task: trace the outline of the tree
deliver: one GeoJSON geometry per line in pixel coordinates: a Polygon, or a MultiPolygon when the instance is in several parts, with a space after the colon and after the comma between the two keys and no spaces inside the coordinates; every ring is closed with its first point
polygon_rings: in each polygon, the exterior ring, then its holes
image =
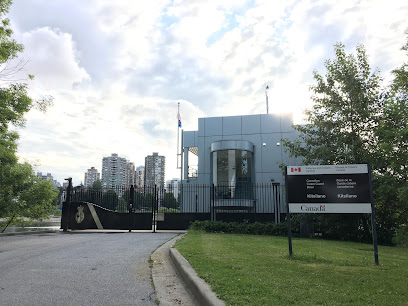
{"type": "MultiPolygon", "coordinates": [[[[394,79],[392,85],[392,89],[396,92],[398,92],[403,95],[406,99],[407,98],[408,88],[408,63],[404,63],[401,67],[394,70],[393,69],[394,79]]],[[[405,51],[407,56],[408,56],[408,38],[407,36],[407,40],[405,44],[401,49],[405,51]]],[[[405,33],[408,35],[408,28],[405,33]]]]}
{"type": "Polygon", "coordinates": [[[92,189],[96,191],[102,191],[102,184],[100,180],[95,180],[97,181],[94,181],[92,185],[92,189]]]}
{"type": "MultiPolygon", "coordinates": [[[[299,133],[299,138],[293,142],[286,140],[282,141],[291,155],[303,158],[303,164],[348,164],[371,163],[374,170],[374,189],[378,226],[378,242],[390,244],[397,225],[396,215],[392,213],[402,203],[398,200],[392,199],[392,193],[390,187],[396,182],[393,174],[384,177],[385,169],[399,168],[392,166],[391,159],[383,159],[384,147],[393,152],[387,145],[386,135],[391,138],[395,131],[384,123],[384,116],[394,117],[398,114],[389,102],[389,94],[380,87],[381,78],[376,70],[372,73],[364,47],[360,45],[356,47],[356,55],[347,55],[343,44],[339,43],[334,46],[336,58],[325,62],[326,73],[325,77],[314,71],[315,85],[311,86],[314,104],[311,110],[306,111],[308,124],[294,126],[299,133]],[[379,140],[379,135],[383,135],[384,142],[379,140]]],[[[329,238],[363,241],[370,241],[370,221],[367,215],[354,214],[356,215],[321,215],[314,217],[315,227],[319,229],[329,238]]],[[[395,129],[401,131],[405,122],[395,129]]]]}
{"type": "Polygon", "coordinates": [[[155,198],[153,194],[149,193],[147,193],[144,197],[143,199],[142,210],[150,210],[154,207],[155,203],[155,198]]]}
{"type": "Polygon", "coordinates": [[[107,192],[103,193],[101,202],[101,206],[114,211],[116,210],[118,204],[119,198],[115,191],[113,190],[108,190],[107,192]]]}
{"type": "MultiPolygon", "coordinates": [[[[381,175],[376,178],[377,184],[381,185],[381,192],[377,192],[377,200],[381,205],[384,210],[384,214],[392,218],[396,225],[402,224],[406,224],[408,220],[408,125],[408,63],[404,63],[402,66],[392,71],[394,78],[391,85],[385,102],[383,115],[379,124],[375,132],[378,143],[379,154],[381,157],[377,170],[381,175]]],[[[408,36],[407,41],[402,48],[408,57],[408,36]]],[[[396,226],[392,229],[396,230],[396,226]]],[[[408,29],[405,33],[408,34],[408,29]]]]}
{"type": "Polygon", "coordinates": [[[285,140],[284,144],[292,156],[302,157],[305,164],[340,164],[372,162],[374,157],[372,147],[375,142],[373,129],[378,123],[382,107],[381,89],[380,85],[381,79],[377,72],[371,72],[364,47],[360,45],[356,47],[356,55],[346,55],[344,44],[338,43],[334,46],[336,58],[325,62],[326,74],[323,78],[316,70],[313,75],[317,84],[310,87],[313,94],[312,99],[314,103],[312,109],[306,111],[307,125],[296,125],[295,129],[300,132],[299,137],[295,142],[285,140]]]}
{"type": "Polygon", "coordinates": [[[2,174],[7,173],[7,177],[2,176],[0,183],[0,215],[4,218],[8,219],[6,225],[3,230],[13,221],[18,221],[15,217],[32,219],[34,220],[48,218],[53,209],[52,203],[58,194],[58,189],[54,189],[52,182],[48,180],[44,181],[38,179],[34,174],[31,166],[27,163],[21,164],[17,163],[12,166],[6,165],[6,171],[2,171],[2,174]]]}
{"type": "Polygon", "coordinates": [[[57,189],[58,193],[56,197],[54,199],[52,203],[53,206],[60,206],[61,202],[62,194],[63,196],[64,188],[62,187],[58,187],[57,189]]]}
{"type": "MultiPolygon", "coordinates": [[[[39,181],[34,175],[32,167],[27,163],[19,164],[16,154],[17,148],[18,133],[9,130],[10,125],[24,127],[24,116],[31,108],[36,107],[43,111],[52,103],[52,98],[48,97],[38,101],[34,101],[27,95],[27,84],[23,83],[19,83],[13,79],[14,75],[21,70],[21,62],[15,66],[9,63],[24,49],[22,45],[11,39],[12,31],[9,26],[10,20],[4,17],[11,5],[11,0],[0,0],[0,114],[0,218],[6,218],[10,221],[17,217],[25,217],[37,219],[46,217],[48,212],[52,210],[51,204],[57,193],[54,189],[51,182],[43,181],[39,181]]],[[[31,74],[27,77],[32,79],[31,74]]]]}
{"type": "Polygon", "coordinates": [[[166,192],[163,198],[162,206],[168,208],[178,209],[179,208],[178,203],[172,192],[166,192]]]}
{"type": "Polygon", "coordinates": [[[116,211],[122,213],[128,213],[129,209],[128,206],[128,202],[123,198],[118,198],[118,204],[116,208],[116,211]]]}
{"type": "MultiPolygon", "coordinates": [[[[384,112],[379,127],[376,131],[376,135],[378,138],[379,147],[384,161],[380,169],[383,174],[387,173],[397,178],[406,182],[408,179],[408,94],[408,63],[404,63],[400,68],[393,70],[394,78],[384,106],[384,112]]],[[[408,56],[408,38],[406,43],[402,48],[408,56]]],[[[408,34],[408,29],[406,33],[408,34]]]]}
{"type": "Polygon", "coordinates": [[[135,190],[134,197],[134,209],[137,210],[141,210],[143,206],[144,202],[144,194],[140,192],[136,191],[135,190]]]}

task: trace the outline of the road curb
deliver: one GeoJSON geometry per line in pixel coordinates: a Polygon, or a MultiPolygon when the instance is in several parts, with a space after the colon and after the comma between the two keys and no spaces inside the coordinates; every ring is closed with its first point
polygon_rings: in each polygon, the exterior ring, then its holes
{"type": "Polygon", "coordinates": [[[4,236],[8,236],[25,235],[40,234],[53,233],[57,233],[62,231],[60,230],[45,230],[41,231],[33,231],[19,232],[1,233],[0,232],[0,237],[4,236]]]}
{"type": "Polygon", "coordinates": [[[184,282],[187,289],[198,302],[199,300],[199,305],[225,306],[225,303],[217,297],[215,293],[212,291],[210,286],[202,279],[198,276],[196,272],[189,263],[180,253],[177,249],[173,248],[169,248],[169,255],[174,267],[184,282]]]}

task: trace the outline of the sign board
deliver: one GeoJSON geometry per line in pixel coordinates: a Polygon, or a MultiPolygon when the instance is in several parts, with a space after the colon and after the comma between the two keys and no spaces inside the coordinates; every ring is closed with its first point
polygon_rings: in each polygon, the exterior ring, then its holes
{"type": "Polygon", "coordinates": [[[353,164],[351,165],[324,165],[302,166],[288,166],[286,178],[287,182],[289,213],[372,213],[370,194],[370,178],[367,164],[353,164]]]}
{"type": "Polygon", "coordinates": [[[379,266],[378,254],[376,226],[371,178],[371,168],[366,164],[351,164],[349,165],[320,165],[298,166],[288,166],[285,171],[286,187],[287,214],[289,249],[289,255],[292,256],[292,247],[291,220],[290,213],[370,213],[372,221],[372,229],[375,263],[379,266]]]}

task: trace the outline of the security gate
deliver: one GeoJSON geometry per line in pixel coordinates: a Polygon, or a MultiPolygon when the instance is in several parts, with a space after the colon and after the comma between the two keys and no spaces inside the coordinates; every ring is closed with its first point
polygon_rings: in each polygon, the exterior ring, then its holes
{"type": "Polygon", "coordinates": [[[73,189],[70,181],[67,190],[66,200],[63,204],[61,223],[61,229],[66,230],[71,229],[75,230],[94,229],[135,230],[155,230],[154,226],[154,221],[156,215],[155,210],[157,199],[157,193],[156,188],[144,188],[143,194],[132,186],[128,189],[97,189],[78,187],[73,189]]]}
{"type": "Polygon", "coordinates": [[[61,228],[65,230],[70,229],[78,230],[91,229],[104,229],[127,230],[152,230],[152,218],[153,214],[152,212],[142,213],[121,213],[109,210],[89,202],[71,202],[63,208],[63,212],[61,222],[61,228]]]}
{"type": "Polygon", "coordinates": [[[167,188],[154,186],[146,186],[138,188],[131,187],[127,189],[99,189],[86,188],[82,186],[73,188],[70,182],[66,192],[66,200],[63,205],[61,228],[65,230],[72,229],[77,230],[92,229],[139,230],[186,230],[192,222],[208,220],[231,222],[272,222],[279,223],[284,212],[282,197],[282,188],[277,184],[235,186],[223,185],[202,185],[184,184],[180,186],[167,186],[167,188]]]}

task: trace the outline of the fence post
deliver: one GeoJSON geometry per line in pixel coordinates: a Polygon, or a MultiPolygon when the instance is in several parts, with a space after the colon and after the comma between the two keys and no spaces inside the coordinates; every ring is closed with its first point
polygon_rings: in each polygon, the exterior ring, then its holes
{"type": "Polygon", "coordinates": [[[280,184],[278,183],[272,183],[273,191],[273,199],[274,207],[275,223],[280,223],[280,184]]]}
{"type": "Polygon", "coordinates": [[[152,205],[153,221],[153,233],[157,232],[156,231],[156,205],[158,205],[157,200],[158,202],[157,191],[157,185],[155,185],[154,188],[154,196],[152,205]]]}
{"type": "Polygon", "coordinates": [[[130,187],[129,201],[128,204],[129,222],[129,232],[131,232],[133,226],[132,221],[133,204],[134,192],[134,187],[132,184],[130,187]]]}
{"type": "Polygon", "coordinates": [[[215,210],[215,200],[216,198],[215,194],[216,192],[216,188],[214,184],[212,184],[212,200],[210,211],[211,215],[211,219],[212,221],[216,221],[215,210]]]}
{"type": "Polygon", "coordinates": [[[281,190],[282,192],[282,188],[280,184],[278,184],[277,187],[277,211],[278,217],[277,222],[280,223],[281,221],[281,202],[283,192],[282,194],[281,190]]]}

